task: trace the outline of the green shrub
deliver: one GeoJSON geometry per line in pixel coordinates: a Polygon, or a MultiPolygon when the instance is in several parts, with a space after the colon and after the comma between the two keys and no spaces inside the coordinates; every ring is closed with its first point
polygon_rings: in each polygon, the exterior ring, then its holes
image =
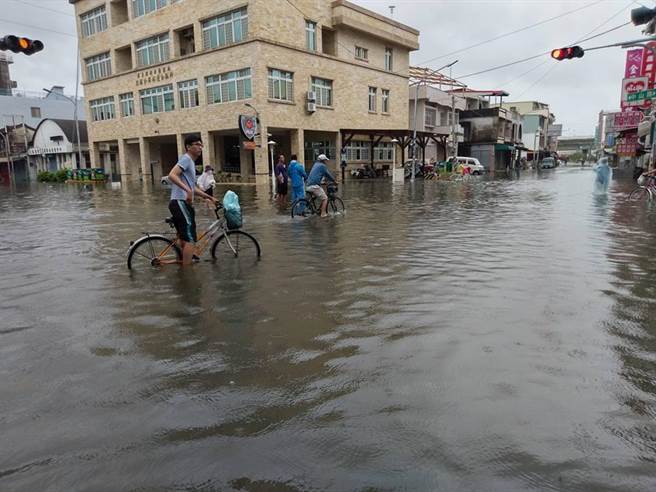
{"type": "Polygon", "coordinates": [[[44,171],[40,171],[37,175],[37,180],[41,182],[65,182],[68,177],[66,169],[62,169],[55,172],[44,171]]]}

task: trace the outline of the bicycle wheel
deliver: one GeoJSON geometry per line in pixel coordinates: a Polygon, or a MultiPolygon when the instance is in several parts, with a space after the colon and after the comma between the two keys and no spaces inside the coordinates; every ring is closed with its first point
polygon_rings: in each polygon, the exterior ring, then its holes
{"type": "Polygon", "coordinates": [[[652,200],[652,191],[645,187],[640,187],[633,190],[630,194],[628,198],[629,200],[633,201],[652,200]]]}
{"type": "Polygon", "coordinates": [[[334,197],[329,199],[327,207],[327,212],[332,215],[337,214],[341,214],[345,212],[345,207],[343,201],[338,197],[334,197]]]}
{"type": "Polygon", "coordinates": [[[130,247],[127,260],[128,269],[144,269],[159,266],[163,263],[169,263],[175,261],[180,261],[183,257],[180,249],[175,242],[164,236],[147,236],[138,240],[130,247]]]}
{"type": "Polygon", "coordinates": [[[297,200],[292,204],[291,209],[291,217],[293,218],[299,216],[303,216],[311,215],[313,212],[311,204],[306,199],[302,198],[297,200]]]}
{"type": "Polygon", "coordinates": [[[239,230],[227,231],[219,236],[212,246],[211,250],[211,254],[214,259],[227,260],[231,258],[241,263],[257,261],[261,255],[261,248],[258,242],[254,237],[247,233],[239,230]]]}

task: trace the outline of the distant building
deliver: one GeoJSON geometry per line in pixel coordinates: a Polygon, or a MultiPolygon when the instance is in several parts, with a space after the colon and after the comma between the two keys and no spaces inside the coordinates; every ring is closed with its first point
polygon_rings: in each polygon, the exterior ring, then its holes
{"type": "Polygon", "coordinates": [[[0,127],[0,183],[7,183],[11,181],[19,182],[29,180],[33,174],[29,160],[28,153],[29,144],[32,139],[34,132],[34,128],[23,124],[16,125],[7,125],[0,127]]]}
{"type": "Polygon", "coordinates": [[[533,154],[537,153],[538,161],[542,156],[556,151],[557,145],[554,139],[554,135],[549,135],[550,127],[554,124],[556,119],[555,115],[550,112],[548,104],[536,101],[524,101],[510,102],[501,103],[503,108],[517,111],[521,116],[523,130],[523,134],[522,138],[524,147],[529,150],[529,158],[533,159],[533,154]]]}
{"type": "Polygon", "coordinates": [[[567,137],[560,137],[559,141],[558,156],[566,158],[574,154],[581,153],[585,156],[587,156],[593,151],[595,144],[595,136],[569,136],[567,137]]]}
{"type": "MultiPolygon", "coordinates": [[[[75,169],[91,167],[88,149],[88,142],[86,122],[79,122],[80,145],[82,152],[82,162],[78,163],[79,159],[77,140],[77,131],[74,120],[44,119],[35,129],[31,145],[28,152],[32,159],[35,172],[44,171],[49,171],[53,172],[62,169],[75,169]]],[[[107,169],[116,169],[116,163],[107,162],[107,169]]]]}
{"type": "Polygon", "coordinates": [[[491,104],[483,99],[495,97],[502,98],[509,95],[505,92],[497,90],[487,91],[466,89],[453,91],[468,99],[468,110],[460,111],[460,123],[464,130],[464,142],[459,145],[459,155],[477,158],[488,171],[503,170],[510,166],[524,147],[522,143],[523,133],[521,117],[517,111],[497,105],[491,108],[491,104]]]}

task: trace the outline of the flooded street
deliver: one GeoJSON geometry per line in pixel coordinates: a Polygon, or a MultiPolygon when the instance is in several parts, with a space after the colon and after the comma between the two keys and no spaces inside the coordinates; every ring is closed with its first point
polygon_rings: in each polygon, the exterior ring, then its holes
{"type": "Polygon", "coordinates": [[[117,189],[41,184],[15,190],[0,188],[0,221],[5,236],[0,246],[0,491],[121,490],[371,491],[376,490],[591,490],[656,490],[656,208],[626,201],[630,180],[613,180],[608,197],[593,196],[591,170],[557,169],[512,180],[408,183],[349,181],[340,192],[348,208],[345,216],[294,220],[271,204],[268,187],[236,187],[244,209],[244,229],[257,237],[264,251],[260,263],[244,267],[205,261],[185,270],[174,266],[131,273],[126,267],[126,248],[145,231],[166,232],[168,190],[117,189]]]}

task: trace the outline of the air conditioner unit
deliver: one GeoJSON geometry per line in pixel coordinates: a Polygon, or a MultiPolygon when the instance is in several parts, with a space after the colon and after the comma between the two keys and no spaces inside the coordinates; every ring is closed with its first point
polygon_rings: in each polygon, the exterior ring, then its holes
{"type": "Polygon", "coordinates": [[[307,111],[311,113],[317,112],[316,111],[316,103],[314,102],[308,102],[307,105],[307,111]]]}
{"type": "Polygon", "coordinates": [[[307,101],[310,102],[316,102],[317,96],[316,97],[316,92],[312,91],[308,91],[307,94],[307,101]]]}

